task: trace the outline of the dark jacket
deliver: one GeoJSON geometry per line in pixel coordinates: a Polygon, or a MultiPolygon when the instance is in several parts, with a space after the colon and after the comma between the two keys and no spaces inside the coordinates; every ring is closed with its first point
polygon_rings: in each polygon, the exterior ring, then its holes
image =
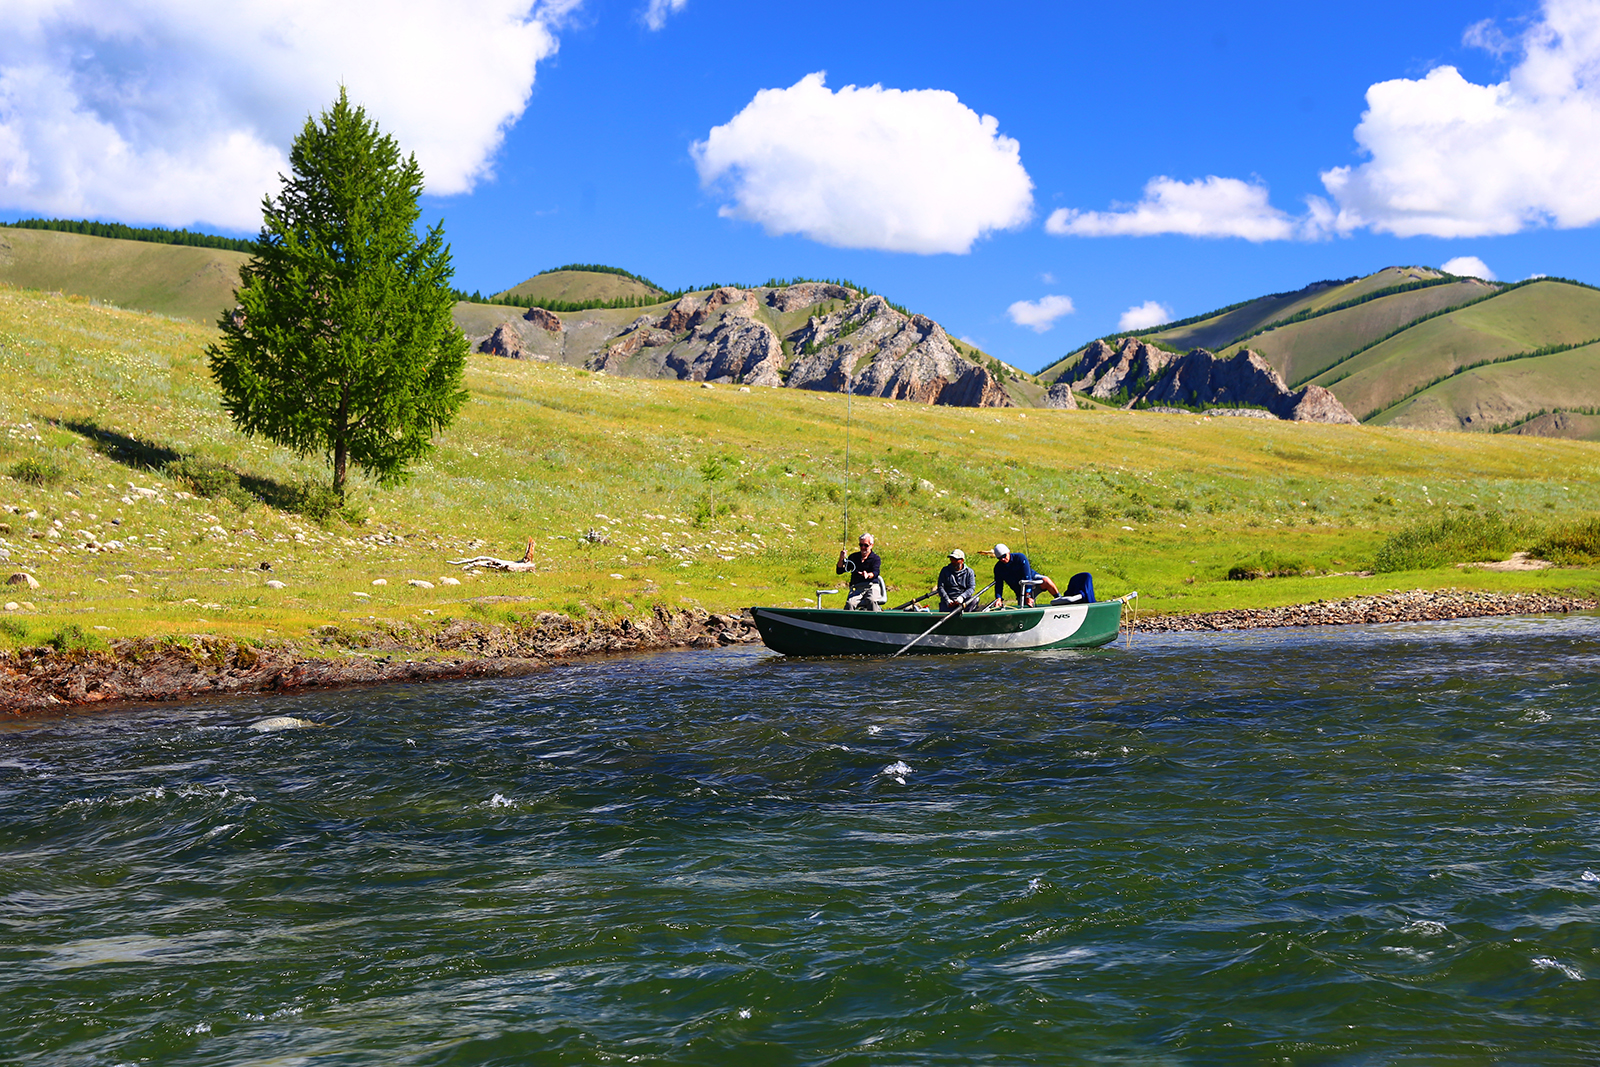
{"type": "MultiPolygon", "coordinates": [[[[850,585],[855,586],[867,584],[869,580],[858,576],[864,571],[871,573],[876,576],[881,574],[881,561],[879,556],[875,551],[867,554],[863,557],[863,553],[858,550],[847,557],[847,563],[855,565],[850,571],[850,585]]],[[[836,574],[843,574],[848,569],[844,566],[836,565],[836,574]]]]}
{"type": "Polygon", "coordinates": [[[1007,585],[1015,592],[1018,599],[1022,598],[1021,581],[1036,577],[1037,573],[1025,555],[1013,552],[1005,562],[997,561],[994,568],[995,589],[996,595],[1003,596],[1007,585]]]}

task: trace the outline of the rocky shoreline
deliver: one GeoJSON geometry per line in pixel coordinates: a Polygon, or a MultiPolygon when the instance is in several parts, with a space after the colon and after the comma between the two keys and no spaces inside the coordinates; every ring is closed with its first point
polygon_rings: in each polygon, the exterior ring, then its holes
{"type": "Polygon", "coordinates": [[[57,651],[46,647],[0,653],[0,719],[15,719],[75,706],[115,702],[170,701],[205,696],[282,692],[398,682],[520,676],[548,669],[551,664],[578,657],[688,648],[712,648],[760,640],[752,624],[738,616],[658,609],[652,618],[601,624],[547,612],[518,627],[457,620],[427,631],[399,623],[382,630],[349,632],[326,626],[308,641],[261,645],[202,635],[173,639],[148,638],[121,640],[101,650],[57,651]]]}
{"type": "Polygon", "coordinates": [[[1238,609],[1187,615],[1137,616],[1134,626],[1135,633],[1159,633],[1428,621],[1510,615],[1563,613],[1596,609],[1600,604],[1595,599],[1545,594],[1415,590],[1406,592],[1364,596],[1268,609],[1238,609]]]}
{"type": "MultiPolygon", "coordinates": [[[[78,706],[118,702],[159,702],[214,695],[284,692],[398,682],[520,676],[546,670],[553,664],[580,657],[754,643],[760,639],[750,620],[738,616],[658,609],[653,618],[606,623],[578,621],[550,611],[516,627],[457,620],[428,631],[397,623],[384,630],[347,632],[326,626],[308,641],[261,645],[201,635],[177,639],[142,638],[115,642],[109,649],[76,651],[30,648],[0,654],[0,718],[17,719],[78,706]]],[[[1441,620],[1507,615],[1563,613],[1600,608],[1595,599],[1544,594],[1415,590],[1278,608],[1240,609],[1185,615],[1137,615],[1132,622],[1136,633],[1166,633],[1441,620]]]]}

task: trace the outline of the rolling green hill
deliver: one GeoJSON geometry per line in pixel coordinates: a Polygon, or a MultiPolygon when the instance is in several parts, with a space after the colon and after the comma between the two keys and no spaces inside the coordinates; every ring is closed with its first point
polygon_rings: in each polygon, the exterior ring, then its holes
{"type": "Polygon", "coordinates": [[[249,258],[243,253],[227,250],[107,238],[52,231],[0,228],[0,282],[18,287],[78,295],[122,307],[211,323],[231,303],[240,268],[249,258]]]}
{"type": "Polygon", "coordinates": [[[1408,290],[1276,327],[1229,346],[1217,354],[1229,357],[1245,346],[1259,353],[1273,365],[1291,385],[1304,384],[1350,353],[1357,352],[1421,318],[1494,294],[1496,288],[1473,279],[1459,282],[1408,290]]]}
{"type": "MultiPolygon", "coordinates": [[[[1293,388],[1310,383],[1328,388],[1362,422],[1413,429],[1499,432],[1527,425],[1524,434],[1596,439],[1589,412],[1600,400],[1600,348],[1600,312],[1600,289],[1562,279],[1540,278],[1509,286],[1456,277],[1423,268],[1391,267],[1362,278],[1314,284],[1296,292],[1263,297],[1132,336],[1174,351],[1203,346],[1226,358],[1245,348],[1260,354],[1293,388]]],[[[1081,348],[1040,373],[1052,382],[1077,361],[1081,348]]]]}
{"type": "MultiPolygon", "coordinates": [[[[1545,280],[1507,289],[1478,303],[1421,322],[1331,367],[1312,381],[1330,388],[1352,413],[1364,421],[1432,429],[1468,429],[1502,424],[1547,405],[1536,404],[1524,412],[1499,401],[1488,391],[1496,382],[1510,381],[1502,375],[1476,376],[1466,393],[1459,393],[1456,404],[1492,415],[1487,423],[1459,421],[1447,427],[1439,422],[1443,407],[1389,411],[1408,397],[1446,377],[1459,375],[1475,365],[1555,345],[1572,345],[1600,339],[1600,291],[1562,282],[1545,280]]],[[[1566,383],[1552,381],[1540,391],[1557,399],[1566,383]]],[[[1573,370],[1572,360],[1540,366],[1573,370]]]]}
{"type": "Polygon", "coordinates": [[[590,301],[607,301],[636,298],[644,299],[665,298],[665,292],[631,277],[619,274],[563,269],[538,274],[501,293],[496,297],[523,297],[536,302],[578,303],[590,301]]]}

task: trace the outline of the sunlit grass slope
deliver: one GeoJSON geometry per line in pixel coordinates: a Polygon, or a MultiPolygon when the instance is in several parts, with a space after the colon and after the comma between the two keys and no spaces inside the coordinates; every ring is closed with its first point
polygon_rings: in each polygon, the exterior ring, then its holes
{"type": "Polygon", "coordinates": [[[1001,539],[1028,552],[1048,574],[1094,571],[1102,596],[1140,589],[1142,608],[1171,611],[1286,603],[1420,585],[1591,590],[1595,573],[1576,569],[1517,576],[1444,570],[1366,578],[1334,575],[1231,582],[1225,574],[1241,562],[1314,573],[1361,570],[1388,532],[1440,512],[1490,508],[1533,519],[1576,519],[1596,509],[1600,446],[1581,442],[1131,413],[973,410],[855,399],[818,393],[612,378],[551,364],[473,356],[466,377],[472,400],[410,482],[396,491],[361,490],[367,521],[319,525],[288,509],[196,496],[162,467],[182,456],[227,463],[267,497],[290,501],[295,483],[326,478],[325,467],[232,431],[204,368],[210,328],[98,306],[84,300],[0,289],[0,471],[58,476],[41,485],[0,474],[5,567],[35,574],[42,588],[10,587],[5,595],[29,608],[0,613],[0,638],[35,643],[67,624],[97,635],[212,632],[241,637],[300,636],[329,621],[353,628],[463,618],[500,620],[544,610],[633,614],[665,608],[812,603],[815,589],[836,587],[832,561],[841,541],[867,528],[877,533],[896,598],[925,592],[950,547],[975,551],[1001,539]],[[539,572],[462,577],[458,587],[440,581],[462,573],[445,561],[481,553],[518,558],[531,537],[539,572]],[[846,434],[850,445],[850,522],[844,523],[846,434]]]}
{"type": "Polygon", "coordinates": [[[0,231],[0,284],[79,295],[123,307],[213,323],[225,308],[232,306],[232,295],[239,282],[239,269],[249,259],[244,253],[225,250],[115,239],[61,232],[7,228],[0,231]]]}
{"type": "Polygon", "coordinates": [[[1238,339],[1254,333],[1272,324],[1297,315],[1310,314],[1395,286],[1438,278],[1439,272],[1419,267],[1389,267],[1369,275],[1343,282],[1314,284],[1298,291],[1264,297],[1196,322],[1146,335],[1153,341],[1182,350],[1201,347],[1219,351],[1238,339]]]}
{"type": "Polygon", "coordinates": [[[1230,356],[1245,347],[1260,353],[1292,386],[1303,383],[1353,353],[1380,340],[1420,318],[1484,297],[1495,291],[1483,282],[1471,280],[1406,291],[1273,328],[1229,346],[1218,355],[1230,356]]]}
{"type": "Polygon", "coordinates": [[[1454,375],[1374,417],[1373,424],[1449,430],[1464,424],[1475,428],[1490,429],[1516,424],[1531,413],[1570,409],[1600,409],[1600,343],[1547,355],[1474,368],[1454,375]]]}
{"type": "Polygon", "coordinates": [[[1364,420],[1378,415],[1421,388],[1471,364],[1554,345],[1571,344],[1600,339],[1600,291],[1555,281],[1533,283],[1420,323],[1327,370],[1313,381],[1329,387],[1356,417],[1364,420]]]}

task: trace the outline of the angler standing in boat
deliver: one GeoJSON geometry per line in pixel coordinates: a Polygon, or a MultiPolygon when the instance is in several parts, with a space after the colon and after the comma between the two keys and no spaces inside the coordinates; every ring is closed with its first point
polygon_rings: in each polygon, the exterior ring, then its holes
{"type": "Polygon", "coordinates": [[[869,533],[863,533],[859,540],[859,550],[847,557],[841,547],[836,567],[836,574],[850,573],[850,584],[846,607],[851,610],[879,611],[887,599],[886,590],[881,580],[881,559],[874,549],[874,537],[869,533]]]}
{"type": "Polygon", "coordinates": [[[996,560],[994,571],[994,583],[997,599],[1003,600],[1007,584],[1016,592],[1019,606],[1034,607],[1034,590],[1023,587],[1023,581],[1035,581],[1054,596],[1060,596],[1060,590],[1050,578],[1035,571],[1026,555],[1012,553],[1004,543],[997,543],[992,550],[996,560]]]}
{"type": "Polygon", "coordinates": [[[937,582],[941,613],[948,613],[959,607],[970,609],[976,607],[976,589],[975,572],[966,565],[964,550],[956,548],[949,555],[949,563],[939,571],[937,582]]]}

